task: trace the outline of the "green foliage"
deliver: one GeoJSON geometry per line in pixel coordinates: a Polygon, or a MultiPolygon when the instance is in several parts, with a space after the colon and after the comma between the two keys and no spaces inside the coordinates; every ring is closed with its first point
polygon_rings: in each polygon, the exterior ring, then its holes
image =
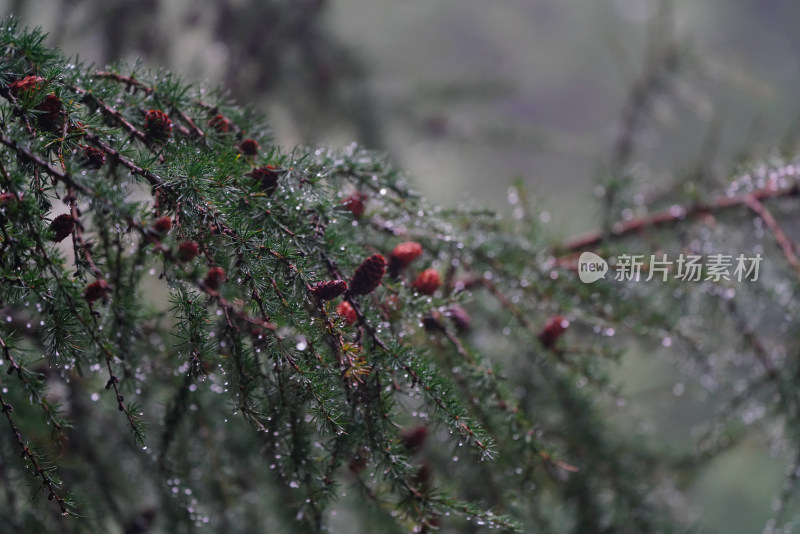
{"type": "MultiPolygon", "coordinates": [[[[10,430],[0,442],[5,523],[19,531],[109,532],[276,531],[481,532],[489,528],[530,532],[689,532],[671,501],[679,478],[737,437],[738,405],[709,417],[709,433],[696,452],[675,452],[620,425],[609,415],[622,399],[612,376],[627,341],[658,342],[668,337],[684,347],[692,365],[708,364],[696,377],[728,384],[744,381],[749,403],[780,394],[770,416],[792,428],[798,400],[791,386],[800,368],[789,360],[775,360],[716,286],[582,285],[571,263],[580,249],[624,253],[626,245],[681,247],[673,233],[709,232],[678,215],[609,230],[581,242],[551,248],[519,189],[520,222],[503,222],[484,210],[433,208],[407,187],[403,175],[381,155],[353,146],[341,151],[307,148],[285,153],[271,143],[267,126],[217,93],[197,89],[170,74],[118,68],[108,71],[69,62],[42,45],[42,36],[6,21],[0,34],[2,69],[0,80],[0,344],[3,366],[1,404],[10,430]],[[370,294],[323,297],[316,283],[350,279],[365,259],[377,253],[390,257],[389,272],[370,294]],[[419,243],[424,251],[407,266],[392,264],[390,251],[408,240],[419,243]],[[730,320],[745,337],[732,342],[716,338],[707,323],[730,320]],[[738,366],[764,365],[763,373],[728,372],[727,346],[738,348],[738,366]],[[442,280],[431,292],[413,281],[426,268],[435,268],[442,280]],[[671,226],[652,245],[630,236],[665,223],[671,226]],[[73,220],[66,239],[54,244],[64,212],[73,220]],[[547,326],[562,315],[573,321],[567,334],[547,326]],[[256,140],[261,148],[254,157],[241,148],[243,139],[256,140]],[[724,363],[702,362],[710,346],[712,342],[724,363]]],[[[789,287],[762,285],[746,302],[785,302],[789,287]]],[[[706,204],[695,215],[749,203],[742,200],[706,204]]],[[[776,160],[763,171],[779,173],[790,165],[776,160]]],[[[783,451],[797,451],[796,435],[789,434],[783,451]]],[[[789,182],[773,196],[786,196],[797,187],[789,182]]]]}

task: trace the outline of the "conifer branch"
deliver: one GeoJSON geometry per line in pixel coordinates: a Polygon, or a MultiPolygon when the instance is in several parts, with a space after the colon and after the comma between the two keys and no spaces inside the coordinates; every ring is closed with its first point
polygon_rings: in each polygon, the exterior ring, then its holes
{"type": "Polygon", "coordinates": [[[58,414],[59,407],[50,403],[43,394],[44,385],[36,374],[18,362],[13,356],[11,352],[11,348],[1,336],[0,339],[0,347],[2,350],[4,360],[9,363],[9,368],[5,373],[9,375],[15,374],[21,382],[33,401],[41,408],[47,420],[48,424],[52,425],[53,433],[59,435],[63,432],[64,428],[71,425],[58,414]]]}
{"type": "Polygon", "coordinates": [[[20,144],[16,141],[8,137],[0,130],[0,143],[4,144],[16,152],[22,161],[33,164],[38,168],[44,171],[49,175],[59,180],[63,183],[87,196],[91,196],[89,190],[72,180],[70,176],[66,173],[54,168],[38,155],[28,148],[20,144]]]}
{"type": "Polygon", "coordinates": [[[93,102],[103,111],[105,115],[111,118],[122,127],[134,138],[140,141],[151,150],[155,151],[146,133],[135,126],[129,121],[118,111],[93,94],[92,92],[77,86],[72,88],[76,93],[93,102]]]}
{"type": "Polygon", "coordinates": [[[72,514],[72,505],[68,498],[62,497],[59,490],[60,484],[58,480],[53,474],[54,468],[45,466],[39,457],[25,442],[19,430],[12,417],[13,407],[11,404],[7,403],[1,391],[0,393],[0,405],[17,443],[20,449],[22,457],[29,463],[33,469],[33,473],[41,482],[41,486],[47,493],[48,500],[55,500],[63,516],[72,514]]]}
{"type": "MultiPolygon", "coordinates": [[[[117,73],[106,71],[97,71],[92,75],[96,77],[110,79],[125,84],[128,89],[139,90],[147,94],[152,94],[156,89],[130,76],[125,76],[117,73]]],[[[205,137],[205,134],[185,112],[175,107],[174,110],[189,127],[189,129],[179,126],[180,131],[185,135],[189,135],[193,134],[200,138],[205,137]]],[[[199,106],[203,104],[198,102],[199,106]]]]}

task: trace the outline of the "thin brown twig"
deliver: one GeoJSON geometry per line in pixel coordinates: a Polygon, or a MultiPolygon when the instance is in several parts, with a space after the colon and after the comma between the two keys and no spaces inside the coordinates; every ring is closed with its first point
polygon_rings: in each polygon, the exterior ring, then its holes
{"type": "Polygon", "coordinates": [[[115,120],[127,130],[130,135],[140,140],[149,148],[151,148],[146,133],[140,130],[126,119],[115,109],[96,96],[91,92],[78,86],[74,86],[73,89],[79,94],[87,98],[91,98],[102,110],[106,114],[115,120]]]}
{"type": "Polygon", "coordinates": [[[69,507],[65,499],[58,494],[56,482],[48,474],[48,469],[42,466],[34,452],[27,446],[23,440],[22,435],[15,423],[11,415],[13,411],[13,406],[6,401],[0,391],[0,406],[8,422],[15,437],[16,441],[22,452],[22,456],[26,458],[33,467],[34,475],[41,480],[41,485],[48,493],[48,500],[55,500],[58,504],[62,515],[70,515],[69,507]]]}
{"type": "Polygon", "coordinates": [[[276,325],[268,321],[251,316],[244,311],[238,308],[232,303],[226,299],[217,291],[207,286],[204,281],[200,280],[196,283],[200,288],[217,301],[226,315],[230,313],[238,319],[246,323],[272,331],[276,330],[276,325]]]}
{"type": "Polygon", "coordinates": [[[659,15],[654,22],[655,27],[651,29],[646,58],[646,68],[642,75],[634,81],[626,97],[616,139],[613,146],[609,167],[613,173],[621,172],[630,161],[633,154],[637,137],[647,119],[654,100],[665,91],[669,78],[677,69],[679,56],[674,35],[674,19],[666,3],[662,3],[659,15]]]}
{"type": "Polygon", "coordinates": [[[751,195],[745,196],[745,204],[763,220],[772,233],[776,241],[781,248],[789,264],[795,271],[800,276],[800,263],[795,252],[797,245],[785,234],[776,220],[769,210],[758,199],[751,195]]]}
{"type": "Polygon", "coordinates": [[[769,379],[780,385],[777,381],[779,373],[767,348],[763,343],[754,330],[739,311],[733,299],[723,299],[725,308],[732,317],[737,330],[741,335],[743,339],[752,349],[758,360],[762,364],[769,379]]]}
{"type": "MultiPolygon", "coordinates": [[[[135,78],[107,71],[96,71],[93,76],[110,79],[126,84],[131,89],[143,91],[146,94],[150,94],[156,91],[156,89],[143,83],[135,78]]],[[[189,125],[188,129],[181,126],[178,127],[181,132],[186,135],[194,134],[199,137],[205,137],[205,134],[186,113],[179,109],[173,107],[173,109],[181,118],[185,122],[189,125]]]]}
{"type": "Polygon", "coordinates": [[[41,158],[30,149],[17,143],[17,142],[0,132],[0,144],[4,144],[16,152],[18,156],[21,160],[35,165],[43,170],[49,175],[54,178],[61,181],[68,186],[72,187],[87,197],[94,198],[92,192],[82,185],[74,181],[69,174],[52,167],[49,163],[41,158]]]}
{"type": "Polygon", "coordinates": [[[3,359],[9,362],[10,366],[6,373],[10,375],[15,372],[32,399],[42,408],[49,423],[53,425],[55,432],[60,433],[63,429],[63,425],[59,422],[47,400],[30,380],[25,372],[25,368],[15,359],[11,353],[11,349],[2,337],[0,337],[0,347],[3,353],[3,359]]]}
{"type": "Polygon", "coordinates": [[[154,91],[154,89],[136,79],[135,78],[108,71],[96,71],[93,76],[104,78],[112,79],[112,80],[124,83],[130,87],[128,88],[135,88],[149,94],[154,91]]]}
{"type": "Polygon", "coordinates": [[[171,111],[178,114],[184,122],[186,122],[189,126],[189,128],[179,124],[175,126],[181,134],[188,136],[194,135],[200,137],[205,137],[205,133],[196,125],[192,118],[188,116],[185,112],[173,107],[171,111]]]}
{"type": "Polygon", "coordinates": [[[739,206],[747,205],[754,200],[759,201],[772,198],[795,196],[800,194],[800,185],[794,184],[788,187],[782,188],[766,187],[747,194],[720,197],[706,203],[698,203],[687,206],[675,205],[665,210],[653,214],[635,218],[627,221],[619,221],[612,226],[610,232],[593,231],[569,240],[563,245],[556,248],[570,252],[575,252],[596,246],[612,238],[617,238],[643,231],[649,228],[670,225],[694,217],[708,214],[739,206]]]}
{"type": "Polygon", "coordinates": [[[86,242],[83,236],[83,227],[80,221],[80,215],[73,189],[70,185],[68,196],[71,216],[75,222],[75,227],[73,233],[74,238],[76,243],[80,249],[84,259],[92,272],[97,279],[104,279],[104,274],[97,266],[93,260],[90,244],[86,242]]]}

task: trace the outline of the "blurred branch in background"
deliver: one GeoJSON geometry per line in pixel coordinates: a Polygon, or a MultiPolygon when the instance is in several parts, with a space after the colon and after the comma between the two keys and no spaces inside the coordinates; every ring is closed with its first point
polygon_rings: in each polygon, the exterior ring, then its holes
{"type": "Polygon", "coordinates": [[[197,2],[148,0],[61,0],[57,2],[12,1],[5,11],[32,25],[42,23],[41,16],[51,15],[52,24],[43,24],[50,32],[49,44],[71,50],[78,39],[82,57],[103,65],[141,56],[149,65],[187,72],[186,63],[195,63],[199,77],[211,76],[213,84],[222,85],[237,100],[263,104],[261,109],[269,109],[279,102],[288,113],[299,143],[316,143],[335,134],[375,148],[384,148],[383,136],[364,71],[356,56],[328,30],[325,20],[326,0],[266,1],[201,0],[197,2]]]}
{"type": "Polygon", "coordinates": [[[197,20],[213,12],[213,40],[229,48],[223,83],[238,98],[260,98],[276,96],[286,103],[304,142],[320,142],[320,129],[348,128],[358,142],[377,148],[383,148],[382,136],[363,71],[355,57],[327,31],[324,19],[326,0],[275,1],[269,2],[254,0],[243,5],[226,0],[216,0],[207,7],[196,3],[189,10],[197,20]]]}

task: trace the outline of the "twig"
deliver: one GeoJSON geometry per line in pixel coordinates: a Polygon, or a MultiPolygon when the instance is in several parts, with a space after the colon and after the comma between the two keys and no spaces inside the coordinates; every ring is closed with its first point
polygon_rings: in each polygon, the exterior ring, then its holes
{"type": "Polygon", "coordinates": [[[758,199],[751,195],[744,196],[746,205],[760,217],[770,230],[781,248],[788,262],[798,275],[800,275],[800,263],[795,253],[796,244],[784,233],[774,217],[758,199]]]}
{"type": "Polygon", "coordinates": [[[48,491],[48,500],[54,500],[58,503],[62,515],[69,515],[70,511],[69,506],[64,498],[59,495],[57,491],[57,483],[48,474],[49,469],[42,466],[34,452],[24,443],[22,436],[11,415],[14,407],[6,402],[0,391],[0,404],[17,442],[22,452],[22,456],[30,462],[34,469],[34,475],[41,480],[42,487],[48,491]]]}
{"type": "Polygon", "coordinates": [[[126,76],[108,71],[96,71],[93,76],[110,79],[124,83],[130,87],[128,88],[134,88],[149,94],[154,91],[154,89],[139,81],[132,77],[126,76]]]}
{"type": "Polygon", "coordinates": [[[93,259],[91,249],[91,245],[87,243],[83,236],[83,226],[80,220],[78,207],[72,187],[68,187],[68,196],[71,216],[75,222],[75,227],[73,233],[74,239],[91,271],[97,279],[104,279],[104,273],[98,268],[93,259]]]}
{"type": "Polygon", "coordinates": [[[0,144],[4,144],[16,152],[18,156],[21,160],[35,165],[43,170],[50,176],[59,180],[88,197],[93,198],[92,192],[80,184],[76,183],[68,174],[52,167],[44,160],[34,153],[27,147],[20,145],[14,140],[6,136],[0,131],[0,144]]]}
{"type": "MultiPolygon", "coordinates": [[[[110,79],[126,84],[130,88],[136,90],[140,90],[146,94],[150,94],[156,91],[154,88],[143,83],[135,78],[107,71],[97,71],[93,76],[110,79]]],[[[173,107],[173,109],[181,118],[185,122],[189,125],[188,129],[178,126],[181,133],[188,135],[193,134],[200,137],[205,137],[205,134],[185,112],[173,107]]]]}
{"type": "Polygon", "coordinates": [[[675,47],[675,39],[673,35],[673,16],[668,11],[668,3],[662,2],[660,12],[655,22],[655,28],[651,31],[646,58],[646,70],[633,84],[627,96],[617,136],[612,151],[611,161],[609,165],[612,172],[620,172],[629,162],[633,153],[635,141],[654,99],[663,92],[669,75],[675,71],[678,65],[678,52],[675,47]]]}
{"type": "Polygon", "coordinates": [[[79,94],[85,97],[90,98],[109,116],[113,118],[127,130],[130,135],[142,141],[149,148],[151,148],[146,134],[137,128],[125,118],[117,110],[110,106],[90,92],[80,87],[74,86],[73,89],[79,94]]]}
{"type": "Polygon", "coordinates": [[[747,194],[720,197],[707,203],[698,203],[687,206],[675,205],[665,210],[653,214],[615,223],[609,233],[593,231],[568,241],[558,249],[574,252],[593,247],[609,239],[621,237],[654,227],[670,225],[690,218],[715,212],[734,207],[745,205],[749,207],[753,200],[758,201],[765,199],[794,196],[800,194],[800,186],[794,184],[789,187],[783,188],[766,187],[747,194]]]}

